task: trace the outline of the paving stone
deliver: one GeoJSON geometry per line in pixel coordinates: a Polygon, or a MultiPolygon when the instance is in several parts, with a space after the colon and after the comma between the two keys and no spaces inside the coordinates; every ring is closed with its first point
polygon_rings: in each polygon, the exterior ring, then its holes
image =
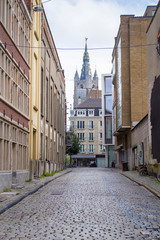
{"type": "Polygon", "coordinates": [[[70,174],[64,176],[50,183],[34,194],[29,196],[19,203],[1,215],[0,220],[1,231],[5,234],[5,239],[20,239],[65,240],[109,240],[124,240],[137,239],[135,240],[152,239],[159,237],[158,229],[160,229],[160,202],[158,198],[151,194],[145,189],[139,186],[120,174],[107,169],[98,168],[94,169],[86,168],[78,168],[73,170],[70,174]]]}

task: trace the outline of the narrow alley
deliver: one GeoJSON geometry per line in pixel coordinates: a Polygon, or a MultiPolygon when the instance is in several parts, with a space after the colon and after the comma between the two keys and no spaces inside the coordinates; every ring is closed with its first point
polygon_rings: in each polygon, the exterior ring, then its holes
{"type": "Polygon", "coordinates": [[[97,240],[116,239],[120,240],[129,239],[160,239],[160,203],[159,199],[143,187],[131,181],[118,173],[108,169],[96,168],[76,168],[70,173],[59,178],[42,188],[34,194],[28,197],[1,215],[0,216],[0,239],[7,240],[29,239],[36,240],[44,239],[61,240],[67,240],[71,239],[78,240],[97,240]]]}

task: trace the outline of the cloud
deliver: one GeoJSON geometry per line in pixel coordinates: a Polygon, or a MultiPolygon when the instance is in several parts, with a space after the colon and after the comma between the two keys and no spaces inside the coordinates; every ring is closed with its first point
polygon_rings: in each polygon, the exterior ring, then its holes
{"type": "MultiPolygon", "coordinates": [[[[121,14],[134,14],[137,16],[143,15],[144,12],[147,5],[152,5],[157,4],[158,0],[128,0],[130,1],[122,0],[53,0],[44,5],[48,21],[52,32],[56,47],[67,48],[74,48],[79,47],[83,48],[85,44],[85,37],[88,37],[88,48],[99,47],[114,47],[114,38],[117,34],[119,26],[121,14]]],[[[59,57],[65,72],[67,87],[69,86],[69,89],[73,88],[73,82],[74,74],[77,68],[80,75],[82,65],[83,51],[63,51],[58,50],[59,57]]],[[[93,51],[89,51],[91,68],[93,73],[96,65],[96,69],[101,79],[101,74],[106,73],[111,71],[112,50],[97,50],[93,51]]]]}

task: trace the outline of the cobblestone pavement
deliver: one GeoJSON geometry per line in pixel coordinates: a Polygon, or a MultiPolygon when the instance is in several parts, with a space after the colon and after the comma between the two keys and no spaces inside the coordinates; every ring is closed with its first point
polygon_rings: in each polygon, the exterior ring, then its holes
{"type": "Polygon", "coordinates": [[[158,179],[152,176],[140,176],[138,172],[139,171],[125,171],[127,172],[122,172],[122,174],[128,177],[129,177],[134,180],[145,186],[149,187],[153,190],[154,190],[158,193],[159,193],[159,194],[156,195],[159,195],[160,197],[160,181],[159,183],[157,180],[158,179]]]}
{"type": "Polygon", "coordinates": [[[108,169],[94,168],[78,168],[47,185],[34,194],[29,196],[19,203],[7,211],[0,215],[0,239],[7,240],[29,239],[36,240],[44,239],[61,240],[101,240],[112,239],[125,240],[160,239],[160,200],[155,196],[143,187],[138,185],[127,178],[119,174],[108,169]]]}

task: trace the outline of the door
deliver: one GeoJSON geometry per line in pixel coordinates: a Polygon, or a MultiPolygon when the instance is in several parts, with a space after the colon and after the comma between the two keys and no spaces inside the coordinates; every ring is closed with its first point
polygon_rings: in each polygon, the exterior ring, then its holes
{"type": "Polygon", "coordinates": [[[97,167],[100,167],[105,168],[106,166],[106,162],[105,158],[97,158],[97,167]]]}
{"type": "Polygon", "coordinates": [[[108,146],[108,166],[110,169],[113,165],[113,163],[115,167],[115,153],[114,146],[108,146]]]}
{"type": "Polygon", "coordinates": [[[17,158],[16,147],[16,143],[12,143],[12,184],[16,184],[16,178],[17,164],[17,158]]]}

